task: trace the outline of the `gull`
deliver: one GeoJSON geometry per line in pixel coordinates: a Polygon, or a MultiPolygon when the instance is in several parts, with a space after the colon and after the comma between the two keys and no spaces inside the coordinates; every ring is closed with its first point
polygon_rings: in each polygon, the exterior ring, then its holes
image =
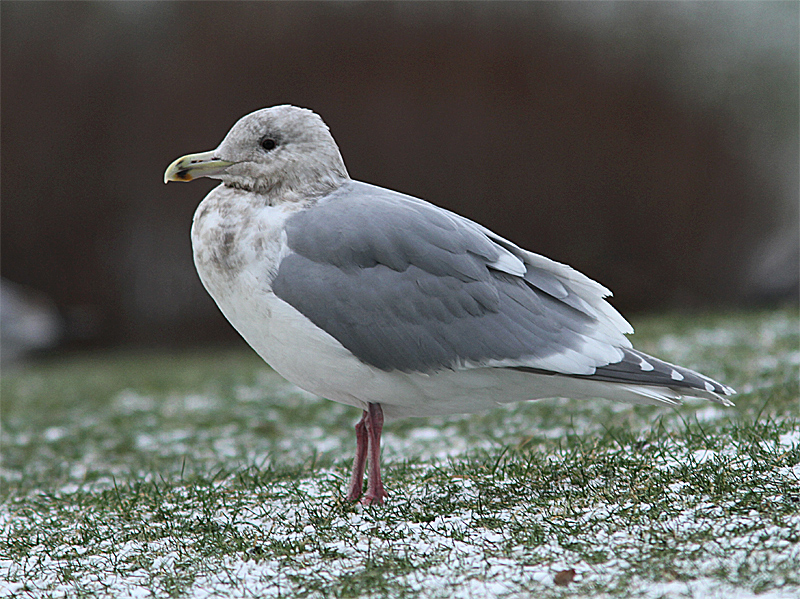
{"type": "Polygon", "coordinates": [[[215,150],[180,157],[167,168],[163,181],[189,181],[203,176],[222,181],[200,203],[194,215],[191,236],[194,260],[201,282],[235,329],[278,374],[311,393],[364,411],[356,427],[356,454],[346,499],[380,505],[388,496],[380,475],[380,441],[384,418],[479,412],[504,403],[547,398],[609,399],[637,404],[676,405],[685,397],[705,398],[728,406],[734,390],[701,374],[634,350],[627,336],[634,329],[607,301],[609,290],[570,267],[524,249],[467,218],[411,196],[349,178],[338,147],[323,120],[309,109],[283,105],[258,110],[238,120],[215,150]],[[362,497],[365,470],[368,488],[362,497]]]}

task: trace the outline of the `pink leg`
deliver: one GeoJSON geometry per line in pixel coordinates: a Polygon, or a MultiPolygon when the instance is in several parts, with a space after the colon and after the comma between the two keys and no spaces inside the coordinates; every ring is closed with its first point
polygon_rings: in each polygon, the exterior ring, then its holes
{"type": "Polygon", "coordinates": [[[355,427],[357,446],[347,498],[348,501],[356,501],[360,497],[362,492],[363,478],[367,458],[368,440],[367,426],[368,412],[364,411],[361,418],[355,427]]]}
{"type": "Polygon", "coordinates": [[[368,404],[368,412],[366,420],[366,426],[368,439],[369,459],[368,485],[366,494],[362,500],[362,504],[369,505],[374,503],[382,504],[384,499],[389,496],[384,489],[382,484],[380,472],[380,442],[383,423],[384,419],[380,404],[374,403],[368,404]]]}

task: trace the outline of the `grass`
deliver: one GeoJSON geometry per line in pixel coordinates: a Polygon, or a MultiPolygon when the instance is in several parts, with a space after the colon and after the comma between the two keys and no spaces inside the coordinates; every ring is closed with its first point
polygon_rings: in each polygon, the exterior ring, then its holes
{"type": "Polygon", "coordinates": [[[797,309],[754,313],[654,317],[637,321],[636,347],[669,360],[698,369],[740,389],[734,409],[697,401],[671,409],[561,400],[519,404],[478,415],[389,422],[384,432],[385,482],[391,497],[385,506],[365,508],[343,502],[354,447],[355,409],[316,399],[281,380],[246,349],[207,352],[91,354],[61,358],[2,373],[2,467],[0,477],[0,597],[648,597],[794,598],[800,594],[800,341],[797,309]]]}

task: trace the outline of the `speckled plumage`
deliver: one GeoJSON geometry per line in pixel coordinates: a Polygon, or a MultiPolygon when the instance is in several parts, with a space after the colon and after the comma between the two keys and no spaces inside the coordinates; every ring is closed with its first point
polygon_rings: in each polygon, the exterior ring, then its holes
{"type": "Polygon", "coordinates": [[[209,176],[223,181],[198,207],[191,232],[195,261],[201,280],[227,318],[268,364],[292,382],[318,395],[364,409],[364,417],[357,428],[358,452],[349,498],[358,498],[366,454],[371,461],[367,502],[380,502],[385,495],[380,480],[377,455],[383,417],[473,412],[508,402],[551,397],[606,398],[637,403],[675,404],[684,396],[702,397],[726,404],[733,390],[693,371],[652,358],[633,349],[626,335],[633,329],[605,300],[608,290],[569,267],[524,250],[470,220],[413,197],[349,179],[338,148],[322,120],[310,111],[284,105],[254,112],[238,121],[216,150],[179,159],[166,171],[165,180],[190,180],[195,176],[209,176]]]}

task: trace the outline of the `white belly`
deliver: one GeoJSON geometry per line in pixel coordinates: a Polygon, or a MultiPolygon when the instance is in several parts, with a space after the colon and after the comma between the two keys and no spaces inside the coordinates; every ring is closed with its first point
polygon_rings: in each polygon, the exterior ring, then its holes
{"type": "Polygon", "coordinates": [[[299,207],[251,205],[242,202],[236,191],[220,186],[211,192],[198,208],[192,229],[192,240],[196,267],[204,285],[231,324],[270,366],[289,381],[314,394],[363,409],[370,402],[381,404],[386,417],[419,416],[483,411],[499,404],[548,397],[607,398],[638,403],[658,403],[618,385],[559,376],[540,375],[502,368],[477,368],[428,374],[381,370],[360,361],[336,340],[271,291],[271,283],[280,261],[289,252],[283,227],[285,220],[299,207]]]}
{"type": "Polygon", "coordinates": [[[559,376],[541,375],[500,368],[482,368],[439,372],[434,374],[387,372],[363,363],[337,341],[288,304],[273,294],[253,292],[252,287],[217,303],[224,314],[245,339],[270,366],[289,381],[314,394],[362,409],[370,402],[380,403],[387,418],[478,412],[506,403],[550,397],[569,397],[584,398],[603,397],[636,403],[649,403],[643,397],[611,384],[559,376]]]}

